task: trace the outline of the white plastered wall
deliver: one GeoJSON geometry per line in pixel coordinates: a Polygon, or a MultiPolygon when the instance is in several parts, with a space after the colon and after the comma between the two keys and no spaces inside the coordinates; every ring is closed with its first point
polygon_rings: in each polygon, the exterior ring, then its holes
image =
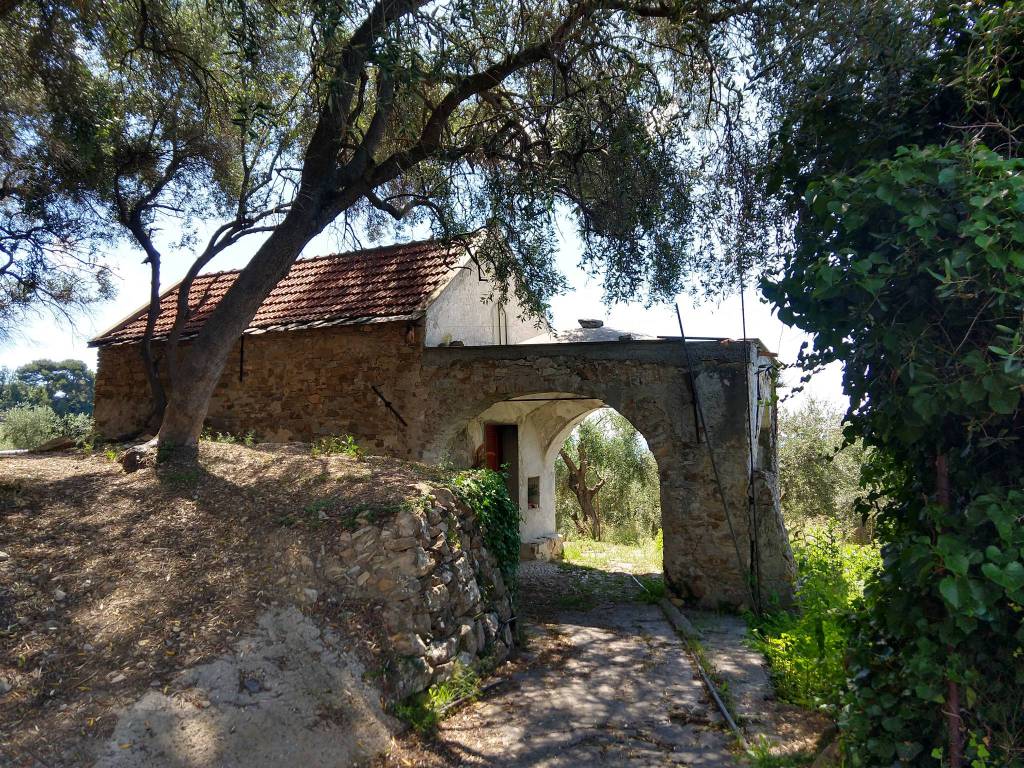
{"type": "Polygon", "coordinates": [[[522,311],[521,306],[514,296],[510,296],[507,304],[500,305],[490,299],[492,284],[480,272],[476,264],[469,262],[458,269],[454,277],[428,307],[425,320],[426,346],[437,346],[459,340],[466,346],[479,346],[501,344],[515,344],[535,336],[548,329],[546,322],[530,317],[520,318],[522,311]]]}
{"type": "Polygon", "coordinates": [[[473,449],[484,443],[484,426],[489,423],[518,425],[519,473],[518,502],[522,514],[521,537],[524,543],[537,542],[557,535],[555,508],[555,485],[554,462],[559,450],[571,431],[586,415],[603,406],[599,400],[581,400],[572,395],[560,393],[540,393],[526,396],[521,400],[500,402],[489,408],[468,424],[466,434],[473,449]],[[539,502],[532,508],[528,503],[528,482],[531,477],[539,477],[539,502]]]}

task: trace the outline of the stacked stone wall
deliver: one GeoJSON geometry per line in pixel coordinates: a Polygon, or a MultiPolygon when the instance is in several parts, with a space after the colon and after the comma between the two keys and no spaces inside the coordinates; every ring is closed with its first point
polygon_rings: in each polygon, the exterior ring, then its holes
{"type": "MultiPolygon", "coordinates": [[[[754,530],[749,505],[750,472],[747,423],[750,393],[744,367],[755,363],[750,344],[695,344],[692,350],[707,428],[706,434],[698,434],[686,356],[679,342],[630,342],[437,349],[423,347],[422,329],[399,322],[270,333],[248,337],[234,349],[211,401],[207,421],[212,429],[241,435],[252,430],[260,441],[309,441],[320,435],[352,434],[370,452],[430,462],[454,456],[450,449],[467,423],[495,403],[524,395],[550,392],[571,393],[605,403],[622,413],[645,437],[659,465],[666,578],[673,590],[696,604],[710,608],[747,606],[750,602],[749,573],[754,530]],[[721,494],[710,459],[713,447],[721,481],[721,494]]],[[[103,435],[114,436],[139,428],[148,408],[147,388],[136,346],[101,348],[96,389],[96,420],[103,435]]],[[[769,492],[757,491],[761,552],[775,560],[761,570],[766,590],[785,603],[790,597],[794,566],[774,489],[776,479],[772,459],[760,468],[769,492]]]]}
{"type": "Polygon", "coordinates": [[[386,636],[385,693],[393,703],[450,678],[458,664],[472,668],[483,657],[496,661],[504,660],[515,641],[511,627],[513,612],[511,596],[495,560],[486,547],[475,513],[443,487],[387,520],[374,522],[372,513],[362,515],[353,531],[339,531],[315,558],[305,556],[290,564],[287,588],[295,602],[306,604],[327,600],[366,603],[385,627],[386,636]]]}
{"type": "MultiPolygon", "coordinates": [[[[259,440],[272,442],[309,441],[321,435],[352,434],[358,436],[363,447],[373,452],[401,457],[411,457],[418,411],[422,408],[420,370],[422,330],[402,323],[381,323],[261,334],[245,336],[233,349],[209,405],[206,422],[211,429],[241,435],[252,430],[259,440]],[[393,402],[398,415],[387,408],[384,401],[393,402]]],[[[142,429],[149,410],[149,392],[137,344],[101,347],[98,361],[95,416],[99,431],[110,439],[142,429]]],[[[160,345],[156,346],[157,357],[163,353],[160,345]]]]}

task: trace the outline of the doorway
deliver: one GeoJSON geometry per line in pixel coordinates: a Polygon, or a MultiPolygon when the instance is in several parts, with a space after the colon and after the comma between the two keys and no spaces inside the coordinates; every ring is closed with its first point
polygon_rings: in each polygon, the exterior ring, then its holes
{"type": "Polygon", "coordinates": [[[505,471],[506,484],[511,498],[521,509],[519,489],[519,445],[518,426],[514,424],[503,424],[489,423],[484,425],[485,439],[485,461],[488,468],[498,472],[505,471]]]}

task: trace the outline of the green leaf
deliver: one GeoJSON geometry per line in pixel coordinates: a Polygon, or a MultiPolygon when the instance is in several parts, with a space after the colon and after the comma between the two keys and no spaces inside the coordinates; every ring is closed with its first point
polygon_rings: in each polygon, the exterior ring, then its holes
{"type": "Polygon", "coordinates": [[[1009,592],[1013,592],[1024,587],[1024,566],[1018,561],[1013,561],[1001,568],[992,563],[985,563],[981,569],[985,576],[1009,592]]]}
{"type": "Polygon", "coordinates": [[[1008,388],[990,391],[988,400],[990,406],[995,413],[1006,415],[1012,414],[1017,410],[1021,396],[1019,388],[1008,388]]]}
{"type": "Polygon", "coordinates": [[[957,581],[954,577],[948,576],[939,581],[939,590],[946,602],[955,609],[960,608],[961,602],[957,581]]]}

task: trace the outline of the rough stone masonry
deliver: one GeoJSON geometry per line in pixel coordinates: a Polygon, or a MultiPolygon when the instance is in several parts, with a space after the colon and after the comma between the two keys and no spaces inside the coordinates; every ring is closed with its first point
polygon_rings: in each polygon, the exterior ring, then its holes
{"type": "MultiPolygon", "coordinates": [[[[497,403],[540,393],[565,393],[613,407],[630,420],[645,437],[658,462],[664,535],[664,571],[671,589],[696,605],[712,608],[749,606],[751,574],[757,574],[764,595],[785,602],[791,596],[794,567],[778,504],[775,412],[770,363],[756,341],[688,343],[694,371],[688,370],[684,346],[678,339],[439,348],[424,346],[424,328],[414,322],[381,322],[245,335],[236,346],[210,403],[208,422],[213,429],[240,434],[253,430],[262,441],[310,440],[321,435],[352,434],[367,451],[426,462],[447,458],[468,466],[477,459],[465,438],[467,423],[497,403]],[[705,425],[698,424],[690,373],[703,403],[705,425]]],[[[95,412],[98,428],[110,438],[141,430],[149,408],[148,389],[136,344],[102,346],[99,350],[95,412]]]]}

